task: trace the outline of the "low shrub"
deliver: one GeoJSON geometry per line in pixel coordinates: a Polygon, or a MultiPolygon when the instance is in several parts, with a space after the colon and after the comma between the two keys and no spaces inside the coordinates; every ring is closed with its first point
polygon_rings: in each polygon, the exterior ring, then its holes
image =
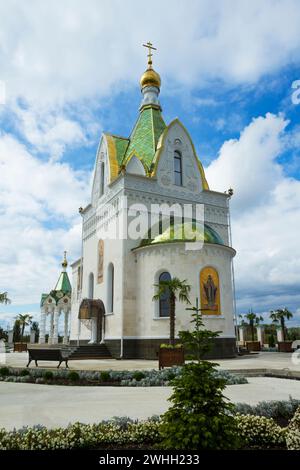
{"type": "Polygon", "coordinates": [[[9,368],[7,367],[1,367],[0,370],[0,375],[3,377],[5,377],[9,375],[10,373],[9,368]]]}
{"type": "Polygon", "coordinates": [[[80,380],[80,378],[79,374],[75,371],[70,371],[68,375],[68,379],[72,381],[72,382],[76,382],[80,380]]]}
{"type": "Polygon", "coordinates": [[[30,375],[30,371],[27,369],[23,369],[22,371],[21,369],[20,376],[25,377],[23,376],[28,376],[30,375]]]}
{"type": "Polygon", "coordinates": [[[138,381],[143,380],[141,379],[145,378],[145,374],[143,372],[139,371],[135,371],[132,376],[132,378],[138,381]]]}
{"type": "Polygon", "coordinates": [[[54,377],[54,375],[52,371],[45,371],[43,375],[43,378],[46,380],[52,380],[54,377]]]}
{"type": "Polygon", "coordinates": [[[272,418],[267,418],[263,416],[245,415],[236,414],[235,420],[240,439],[244,447],[270,448],[279,447],[285,447],[285,440],[286,428],[282,428],[276,424],[272,418]]]}
{"type": "Polygon", "coordinates": [[[107,382],[111,380],[111,377],[109,372],[107,371],[102,371],[100,374],[100,380],[103,382],[107,382]]]}
{"type": "Polygon", "coordinates": [[[243,415],[247,414],[251,415],[264,416],[268,418],[272,418],[276,420],[281,420],[290,421],[294,415],[296,411],[300,405],[300,400],[294,399],[290,396],[289,400],[267,401],[261,401],[256,405],[252,406],[247,404],[241,403],[237,403],[235,407],[235,412],[243,415]]]}
{"type": "Polygon", "coordinates": [[[287,448],[290,450],[300,450],[300,406],[299,406],[294,416],[290,422],[288,428],[287,427],[286,438],[287,448]]]}

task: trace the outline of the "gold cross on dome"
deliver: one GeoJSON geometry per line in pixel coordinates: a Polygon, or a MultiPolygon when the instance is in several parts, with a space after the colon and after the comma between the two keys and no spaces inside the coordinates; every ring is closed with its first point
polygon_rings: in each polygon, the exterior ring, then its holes
{"type": "Polygon", "coordinates": [[[147,53],[148,60],[148,64],[151,68],[152,64],[152,57],[153,55],[151,51],[154,50],[158,50],[154,47],[153,47],[152,43],[149,41],[145,44],[143,44],[143,48],[144,47],[148,48],[148,55],[147,53]]]}

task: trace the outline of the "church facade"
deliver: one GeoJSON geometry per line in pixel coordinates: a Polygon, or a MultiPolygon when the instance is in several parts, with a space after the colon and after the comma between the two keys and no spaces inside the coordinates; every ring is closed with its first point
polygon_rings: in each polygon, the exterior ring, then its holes
{"type": "MultiPolygon", "coordinates": [[[[223,332],[215,341],[213,357],[231,357],[235,355],[234,301],[232,262],[235,252],[231,245],[230,233],[229,201],[231,193],[219,193],[210,189],[189,133],[177,118],[167,125],[163,118],[159,98],[161,82],[159,74],[153,69],[151,53],[149,49],[148,66],[140,81],[142,100],[136,124],[128,138],[107,133],[103,134],[97,151],[90,204],[80,210],[82,218],[82,257],[72,264],[72,281],[70,335],[70,344],[90,344],[105,343],[113,357],[130,358],[156,358],[159,345],[169,340],[169,305],[166,296],[154,302],[155,286],[161,281],[176,277],[187,282],[191,286],[190,299],[193,306],[199,298],[205,325],[210,329],[223,332]],[[170,222],[166,225],[163,210],[153,220],[153,207],[168,208],[176,206],[179,210],[188,207],[191,212],[189,225],[181,215],[171,213],[170,222]],[[202,224],[195,215],[198,207],[202,208],[202,224]],[[105,314],[98,313],[97,300],[104,306],[105,314]],[[148,225],[141,222],[141,215],[148,225]]],[[[190,328],[191,312],[186,309],[187,305],[176,302],[176,332],[190,328]]]]}

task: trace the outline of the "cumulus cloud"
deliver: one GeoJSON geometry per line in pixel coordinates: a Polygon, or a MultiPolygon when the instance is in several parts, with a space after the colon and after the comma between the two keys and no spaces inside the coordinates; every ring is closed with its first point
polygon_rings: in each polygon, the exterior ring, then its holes
{"type": "Polygon", "coordinates": [[[81,0],[58,0],[47,3],[33,0],[29,2],[2,2],[0,6],[0,57],[2,80],[6,81],[7,97],[22,96],[31,101],[61,103],[116,91],[129,82],[135,83],[145,64],[145,54],[140,45],[150,38],[160,49],[154,61],[162,75],[174,82],[194,86],[213,78],[227,82],[246,83],[256,81],[263,75],[292,62],[300,62],[300,38],[299,34],[300,10],[297,0],[276,1],[272,0],[259,1],[231,0],[220,2],[189,0],[188,5],[183,0],[175,0],[171,3],[154,0],[150,3],[142,3],[136,0],[125,2],[118,0],[90,0],[87,4],[81,0]]]}
{"type": "Polygon", "coordinates": [[[27,148],[10,135],[2,134],[0,138],[0,164],[1,172],[0,207],[1,218],[0,233],[0,251],[1,255],[0,272],[0,279],[1,291],[7,290],[15,305],[38,302],[41,293],[54,287],[59,271],[57,257],[66,248],[73,257],[79,255],[81,228],[81,224],[78,209],[88,198],[90,174],[75,171],[67,164],[49,160],[44,162],[37,157],[29,153],[27,148]]]}
{"type": "Polygon", "coordinates": [[[290,146],[289,132],[287,130],[288,121],[281,115],[268,114],[264,117],[257,117],[242,131],[239,138],[225,142],[221,148],[217,159],[212,162],[205,172],[212,188],[223,191],[232,186],[235,191],[232,201],[232,223],[234,246],[237,250],[235,263],[239,310],[248,310],[251,306],[262,311],[287,306],[294,310],[300,305],[299,276],[300,271],[299,246],[297,234],[300,230],[300,181],[285,175],[282,167],[277,163],[277,158],[287,145],[290,146]]]}

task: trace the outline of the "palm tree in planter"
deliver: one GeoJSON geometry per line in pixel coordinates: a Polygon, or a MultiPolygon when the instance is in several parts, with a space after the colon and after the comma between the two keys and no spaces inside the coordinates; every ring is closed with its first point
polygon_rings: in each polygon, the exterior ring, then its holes
{"type": "Polygon", "coordinates": [[[245,320],[247,321],[242,320],[242,325],[246,325],[250,327],[251,335],[251,342],[246,342],[249,349],[251,349],[255,351],[260,349],[260,345],[258,341],[255,341],[255,328],[263,321],[263,317],[256,314],[251,309],[248,313],[244,315],[245,320]]]}
{"type": "Polygon", "coordinates": [[[17,318],[18,321],[19,319],[21,330],[21,340],[23,340],[24,333],[25,329],[25,327],[30,325],[32,322],[32,316],[29,314],[19,314],[17,318]]]}
{"type": "Polygon", "coordinates": [[[281,328],[283,341],[282,342],[278,342],[278,347],[279,351],[284,352],[291,352],[291,343],[293,342],[286,341],[286,329],[285,322],[293,317],[293,314],[286,308],[282,309],[278,309],[270,312],[270,319],[271,317],[273,323],[277,324],[279,323],[281,328]]]}
{"type": "MultiPolygon", "coordinates": [[[[154,284],[157,291],[152,300],[159,300],[163,297],[167,297],[169,301],[170,332],[169,344],[167,348],[161,346],[159,351],[160,355],[160,368],[166,366],[178,364],[178,357],[176,360],[175,353],[175,313],[177,300],[190,305],[189,295],[191,287],[187,284],[186,280],[181,280],[175,277],[168,280],[160,281],[159,284],[154,284]],[[162,355],[166,356],[166,361],[163,360],[162,355]]],[[[182,358],[179,362],[183,363],[183,351],[182,346],[177,346],[177,354],[181,353],[182,358]]]]}

